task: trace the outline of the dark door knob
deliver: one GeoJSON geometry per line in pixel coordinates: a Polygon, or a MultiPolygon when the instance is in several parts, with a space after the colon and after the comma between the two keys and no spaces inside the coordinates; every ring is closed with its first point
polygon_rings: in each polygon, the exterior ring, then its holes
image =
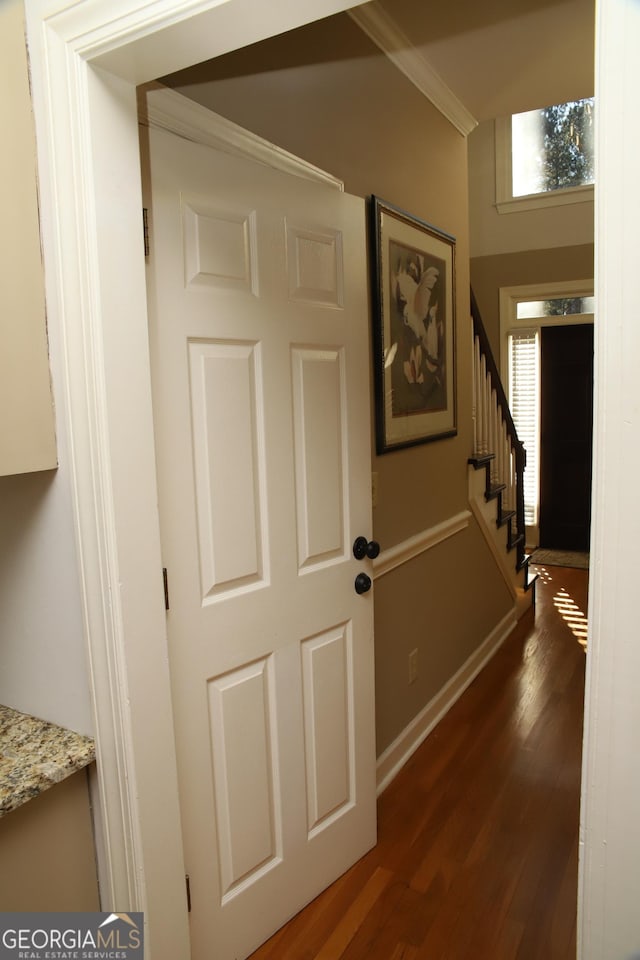
{"type": "Polygon", "coordinates": [[[355,589],[357,594],[364,594],[370,590],[372,583],[371,578],[366,573],[362,572],[355,577],[355,589]]]}
{"type": "Polygon", "coordinates": [[[379,555],[380,551],[380,546],[378,542],[374,540],[370,540],[367,545],[367,557],[373,560],[379,555]]]}
{"type": "Polygon", "coordinates": [[[380,554],[380,547],[378,542],[374,540],[368,541],[364,536],[358,536],[354,542],[353,547],[353,555],[358,560],[362,560],[365,556],[372,560],[380,554]]]}

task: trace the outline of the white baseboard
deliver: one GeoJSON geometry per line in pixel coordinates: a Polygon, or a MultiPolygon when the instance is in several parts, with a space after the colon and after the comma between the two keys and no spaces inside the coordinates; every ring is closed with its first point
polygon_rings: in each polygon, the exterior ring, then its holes
{"type": "Polygon", "coordinates": [[[517,623],[515,611],[510,611],[497,625],[457,672],[408,725],[396,739],[379,757],[377,763],[377,794],[379,795],[391,782],[432,730],[458,699],[500,647],[517,623]]]}

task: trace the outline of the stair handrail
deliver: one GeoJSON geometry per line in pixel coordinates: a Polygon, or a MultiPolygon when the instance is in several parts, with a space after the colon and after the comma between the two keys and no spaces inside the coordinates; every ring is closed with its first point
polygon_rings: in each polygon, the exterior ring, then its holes
{"type": "Polygon", "coordinates": [[[524,471],[526,464],[526,452],[523,444],[518,437],[507,398],[493,353],[473,290],[470,290],[470,301],[474,335],[478,341],[481,354],[484,358],[487,371],[496,394],[497,401],[514,453],[516,489],[516,513],[517,565],[522,567],[525,557],[525,541],[526,535],[524,501],[524,471]]]}

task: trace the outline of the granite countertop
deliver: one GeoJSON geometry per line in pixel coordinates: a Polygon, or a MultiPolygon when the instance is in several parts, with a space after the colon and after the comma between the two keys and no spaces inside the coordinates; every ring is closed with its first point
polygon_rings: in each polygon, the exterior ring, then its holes
{"type": "Polygon", "coordinates": [[[0,818],[72,774],[82,769],[95,759],[95,745],[92,739],[2,705],[0,705],[0,818]]]}

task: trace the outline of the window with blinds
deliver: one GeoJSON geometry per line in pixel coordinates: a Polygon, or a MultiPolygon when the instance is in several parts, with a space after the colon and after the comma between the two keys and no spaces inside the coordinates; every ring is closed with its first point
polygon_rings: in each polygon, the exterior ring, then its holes
{"type": "Polygon", "coordinates": [[[539,392],[539,336],[536,330],[529,331],[515,331],[509,334],[509,394],[512,415],[519,438],[525,447],[527,460],[524,476],[525,526],[534,526],[538,525],[539,499],[539,392]]]}

